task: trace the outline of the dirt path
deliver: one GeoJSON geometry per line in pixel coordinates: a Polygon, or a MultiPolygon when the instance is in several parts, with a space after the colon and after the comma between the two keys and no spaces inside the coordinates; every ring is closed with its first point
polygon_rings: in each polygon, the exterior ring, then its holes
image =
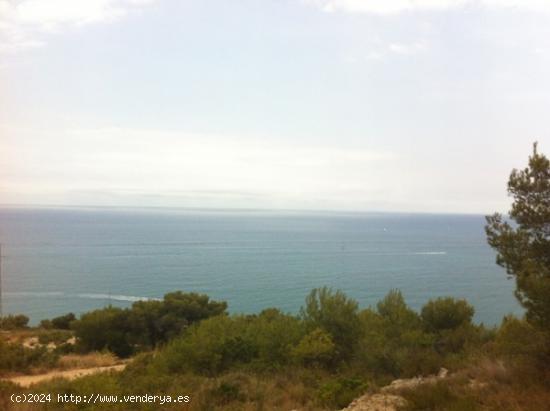
{"type": "Polygon", "coordinates": [[[108,371],[122,371],[126,366],[126,364],[119,364],[117,365],[98,367],[60,371],[54,371],[43,374],[21,376],[4,379],[26,388],[34,384],[56,378],[62,378],[72,380],[85,376],[108,371]]]}

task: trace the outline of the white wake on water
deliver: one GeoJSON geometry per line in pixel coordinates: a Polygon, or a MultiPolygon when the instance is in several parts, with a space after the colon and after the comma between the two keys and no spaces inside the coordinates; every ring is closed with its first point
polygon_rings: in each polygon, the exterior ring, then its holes
{"type": "Polygon", "coordinates": [[[32,297],[60,297],[60,296],[72,298],[96,299],[133,302],[140,301],[161,300],[160,298],[150,297],[136,296],[112,294],[94,293],[78,293],[74,294],[57,291],[51,292],[7,292],[3,294],[8,296],[25,297],[25,296],[32,297]]]}

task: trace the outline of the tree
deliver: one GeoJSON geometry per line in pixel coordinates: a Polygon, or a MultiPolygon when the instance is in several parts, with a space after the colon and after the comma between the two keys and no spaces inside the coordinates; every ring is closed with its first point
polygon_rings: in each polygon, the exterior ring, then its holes
{"type": "Polygon", "coordinates": [[[306,365],[327,365],[332,361],[335,353],[335,345],[330,335],[322,329],[318,328],[305,335],[302,339],[292,351],[292,356],[300,363],[306,365]]]}
{"type": "Polygon", "coordinates": [[[72,322],[72,326],[78,339],[79,347],[84,351],[98,351],[106,349],[121,357],[126,357],[132,354],[133,348],[129,340],[130,332],[127,322],[127,311],[117,307],[110,306],[105,308],[89,312],[81,316],[80,320],[72,322]]]}
{"type": "Polygon", "coordinates": [[[71,323],[76,320],[75,314],[73,313],[68,313],[68,314],[53,318],[51,321],[52,327],[56,329],[62,329],[69,330],[70,328],[71,323]]]}
{"type": "Polygon", "coordinates": [[[464,300],[457,300],[451,297],[446,297],[428,301],[422,308],[421,313],[422,319],[429,331],[438,331],[455,329],[461,326],[470,324],[474,313],[474,308],[464,300]]]}
{"type": "Polygon", "coordinates": [[[393,289],[389,291],[385,297],[377,303],[377,311],[384,321],[384,328],[386,329],[386,333],[391,337],[395,337],[410,329],[420,328],[420,319],[417,313],[408,307],[400,290],[393,289]]]}
{"type": "Polygon", "coordinates": [[[25,328],[28,326],[29,318],[21,313],[17,315],[11,315],[0,317],[0,329],[5,330],[9,330],[25,328]]]}
{"type": "Polygon", "coordinates": [[[306,298],[306,306],[301,308],[301,316],[310,332],[318,328],[320,328],[328,333],[331,337],[336,347],[336,353],[339,359],[346,359],[350,357],[357,342],[361,334],[361,326],[358,315],[358,304],[355,300],[348,298],[342,291],[335,291],[324,286],[323,288],[313,289],[306,298]]]}
{"type": "Polygon", "coordinates": [[[497,264],[505,268],[508,274],[516,278],[516,288],[515,295],[522,306],[526,308],[526,318],[529,322],[546,331],[550,331],[550,161],[542,154],[538,154],[536,142],[533,148],[533,153],[529,158],[528,166],[522,170],[513,169],[508,182],[508,192],[514,199],[509,216],[511,221],[508,221],[499,213],[486,217],[487,221],[486,230],[488,242],[497,252],[497,264]]]}
{"type": "Polygon", "coordinates": [[[84,351],[108,349],[120,356],[127,356],[139,350],[155,347],[177,336],[189,326],[204,319],[225,313],[227,303],[212,300],[206,295],[177,291],[165,295],[163,300],[138,301],[133,304],[131,308],[124,309],[109,307],[84,314],[79,320],[71,320],[70,315],[51,320],[49,324],[43,321],[44,326],[55,326],[56,321],[62,323],[68,320],[80,342],[80,346],[84,351]]]}

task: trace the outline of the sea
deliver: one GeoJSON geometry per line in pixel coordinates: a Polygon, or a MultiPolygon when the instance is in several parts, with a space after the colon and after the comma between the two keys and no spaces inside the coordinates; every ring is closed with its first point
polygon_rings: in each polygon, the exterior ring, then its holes
{"type": "Polygon", "coordinates": [[[290,313],[298,313],[310,289],[326,286],[341,290],[358,301],[361,307],[374,306],[391,289],[400,289],[410,307],[418,310],[430,299],[446,295],[466,299],[476,308],[475,320],[490,326],[500,323],[505,314],[523,314],[513,295],[515,284],[495,262],[495,252],[487,245],[484,230],[484,217],[479,215],[355,213],[319,212],[217,211],[158,209],[63,208],[0,208],[0,241],[2,248],[2,313],[22,313],[30,317],[32,325],[43,319],[71,312],[78,314],[109,305],[126,307],[139,300],[161,298],[166,293],[178,290],[208,294],[213,299],[227,301],[230,313],[255,313],[273,306],[290,313]]]}

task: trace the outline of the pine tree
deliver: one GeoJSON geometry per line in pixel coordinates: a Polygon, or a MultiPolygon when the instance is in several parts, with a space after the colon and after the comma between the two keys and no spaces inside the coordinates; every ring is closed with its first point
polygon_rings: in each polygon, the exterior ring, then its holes
{"type": "Polygon", "coordinates": [[[516,278],[516,289],[515,294],[520,303],[526,310],[526,319],[543,330],[550,331],[550,162],[547,157],[537,152],[537,143],[535,143],[527,167],[522,170],[513,169],[508,182],[508,192],[514,199],[508,220],[498,213],[487,217],[486,233],[489,244],[497,251],[497,264],[505,268],[508,274],[516,278]]]}

